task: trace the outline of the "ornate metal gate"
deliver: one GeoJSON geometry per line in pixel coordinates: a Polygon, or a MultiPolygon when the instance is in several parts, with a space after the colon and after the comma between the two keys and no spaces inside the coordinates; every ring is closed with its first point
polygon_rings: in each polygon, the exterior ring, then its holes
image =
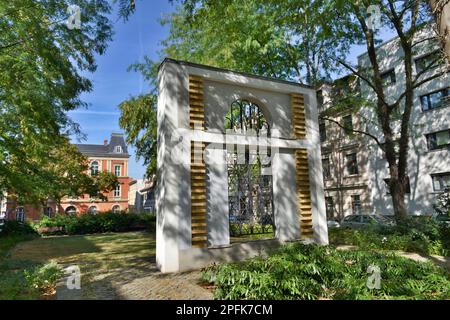
{"type": "Polygon", "coordinates": [[[262,175],[264,166],[261,163],[259,155],[250,156],[247,149],[244,157],[239,162],[237,153],[228,154],[228,182],[230,235],[233,236],[239,236],[259,234],[274,234],[273,196],[272,175],[262,175]]]}

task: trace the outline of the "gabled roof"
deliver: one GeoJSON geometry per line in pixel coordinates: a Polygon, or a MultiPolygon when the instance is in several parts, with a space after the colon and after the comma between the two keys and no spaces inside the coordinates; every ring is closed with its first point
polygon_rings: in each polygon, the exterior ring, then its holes
{"type": "Polygon", "coordinates": [[[114,158],[129,158],[130,156],[128,153],[127,146],[124,139],[123,134],[117,133],[113,133],[108,144],[104,145],[98,144],[76,144],[76,146],[81,153],[87,156],[109,157],[114,158]],[[122,152],[120,153],[115,151],[117,146],[121,146],[122,152]]]}

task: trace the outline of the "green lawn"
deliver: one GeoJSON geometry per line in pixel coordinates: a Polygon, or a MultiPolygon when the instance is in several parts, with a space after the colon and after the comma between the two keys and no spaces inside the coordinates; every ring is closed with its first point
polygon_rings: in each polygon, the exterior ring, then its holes
{"type": "MultiPolygon", "coordinates": [[[[105,278],[109,277],[113,278],[131,269],[137,269],[148,270],[148,265],[154,262],[155,248],[156,243],[154,233],[142,232],[129,232],[125,233],[116,233],[74,236],[63,236],[40,238],[20,243],[12,250],[4,260],[4,264],[14,267],[18,262],[23,261],[42,264],[54,262],[63,267],[71,265],[79,265],[81,272],[81,283],[84,298],[89,298],[92,292],[99,290],[100,283],[96,280],[100,277],[105,278]]],[[[26,294],[7,298],[38,298],[34,295],[29,297],[26,294]]],[[[0,299],[2,297],[0,288],[0,299]]]]}

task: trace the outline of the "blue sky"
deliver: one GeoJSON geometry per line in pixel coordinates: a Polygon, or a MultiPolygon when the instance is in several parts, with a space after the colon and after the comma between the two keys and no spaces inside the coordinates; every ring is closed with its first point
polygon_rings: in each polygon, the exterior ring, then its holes
{"type": "MultiPolygon", "coordinates": [[[[158,59],[159,42],[167,36],[168,32],[167,27],[162,27],[158,21],[164,13],[170,13],[175,7],[166,0],[142,0],[136,2],[136,11],[127,22],[117,21],[114,25],[115,35],[106,52],[103,56],[97,56],[98,67],[95,73],[85,75],[93,82],[93,91],[83,94],[81,98],[90,105],[87,109],[79,109],[69,113],[70,117],[80,125],[82,131],[88,138],[80,143],[102,144],[104,139],[109,139],[112,132],[122,132],[118,124],[119,112],[117,107],[119,103],[125,100],[130,96],[148,92],[149,88],[148,83],[144,82],[140,73],[126,72],[129,65],[142,59],[145,54],[154,59],[158,59]]],[[[129,175],[134,178],[141,178],[146,170],[141,161],[136,160],[134,149],[129,147],[130,154],[129,175]]],[[[117,14],[113,16],[116,21],[117,14]]],[[[72,139],[74,143],[78,142],[72,139]]]]}
{"type": "MultiPolygon", "coordinates": [[[[106,52],[103,56],[97,56],[98,67],[95,73],[86,75],[93,81],[93,91],[82,95],[82,99],[89,104],[88,109],[79,109],[68,114],[79,124],[87,139],[81,143],[102,144],[105,139],[109,139],[112,132],[122,132],[118,124],[119,114],[117,106],[123,101],[133,95],[149,92],[149,84],[144,81],[139,73],[127,71],[128,66],[134,62],[141,61],[144,55],[148,55],[152,59],[158,59],[159,42],[168,36],[168,26],[160,26],[159,19],[174,10],[174,5],[167,0],[142,0],[136,2],[136,11],[127,22],[118,21],[114,24],[115,35],[106,52]]],[[[135,156],[135,150],[129,146],[129,151],[131,155],[129,167],[129,175],[134,178],[142,178],[145,171],[142,161],[138,161],[135,156]]],[[[364,47],[357,47],[351,50],[350,61],[355,62],[357,55],[364,52],[364,47]]],[[[392,34],[386,33],[382,35],[385,40],[392,34]]],[[[117,20],[117,14],[112,19],[117,20]]],[[[79,143],[74,138],[72,142],[79,143]]]]}

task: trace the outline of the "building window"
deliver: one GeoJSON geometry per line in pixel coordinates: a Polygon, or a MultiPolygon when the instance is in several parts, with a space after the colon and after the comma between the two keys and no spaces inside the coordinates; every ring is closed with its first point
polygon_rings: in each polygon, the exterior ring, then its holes
{"type": "Polygon", "coordinates": [[[88,209],[88,213],[91,214],[95,215],[96,213],[97,215],[97,207],[95,206],[90,206],[88,209]]]}
{"type": "Polygon", "coordinates": [[[394,69],[388,71],[383,73],[380,75],[383,87],[384,86],[388,86],[392,84],[396,83],[396,78],[394,69]]]}
{"type": "Polygon", "coordinates": [[[359,174],[357,159],[357,155],[356,153],[346,154],[346,163],[347,175],[355,175],[359,174]]]}
{"type": "Polygon", "coordinates": [[[326,207],[326,214],[328,219],[333,218],[334,216],[334,202],[333,197],[325,197],[326,207]]]}
{"type": "Polygon", "coordinates": [[[450,172],[445,172],[447,173],[433,174],[431,175],[433,183],[433,190],[436,192],[441,192],[447,190],[445,189],[450,189],[450,172]]]}
{"type": "Polygon", "coordinates": [[[47,207],[45,208],[44,209],[44,215],[50,218],[53,216],[53,208],[51,207],[47,207]]]}
{"type": "Polygon", "coordinates": [[[120,206],[118,205],[114,205],[112,208],[112,212],[115,213],[120,213],[121,209],[120,211],[120,206]]]}
{"type": "Polygon", "coordinates": [[[441,149],[450,146],[450,130],[443,130],[445,131],[441,131],[429,134],[426,135],[429,150],[441,149]]]}
{"type": "Polygon", "coordinates": [[[342,125],[344,129],[344,131],[347,135],[351,135],[353,132],[353,126],[352,115],[348,115],[344,117],[343,116],[342,123],[343,121],[342,125]]]}
{"type": "Polygon", "coordinates": [[[319,129],[320,139],[321,142],[325,142],[327,139],[326,127],[325,122],[321,122],[319,125],[319,129]]]}
{"type": "Polygon", "coordinates": [[[20,207],[16,208],[16,220],[20,222],[24,222],[25,220],[25,211],[24,207],[20,207]]]}
{"type": "MultiPolygon", "coordinates": [[[[412,193],[411,192],[410,183],[409,177],[406,177],[406,189],[405,193],[408,194],[412,193]]],[[[390,182],[390,178],[389,178],[384,179],[384,180],[386,187],[386,194],[390,195],[390,186],[389,188],[390,182]]]]}
{"type": "Polygon", "coordinates": [[[436,91],[420,97],[423,112],[424,111],[426,111],[442,107],[447,106],[450,104],[450,90],[449,88],[445,88],[438,91],[436,91]]]}
{"type": "Polygon", "coordinates": [[[76,213],[76,207],[72,206],[70,206],[66,208],[65,213],[68,215],[75,215],[76,213]]]}
{"type": "Polygon", "coordinates": [[[114,168],[114,174],[117,176],[121,176],[121,165],[115,165],[114,168]]]}
{"type": "Polygon", "coordinates": [[[115,153],[122,153],[122,147],[120,146],[116,146],[115,149],[115,153]]]}
{"type": "Polygon", "coordinates": [[[323,176],[324,180],[330,179],[331,177],[330,165],[330,161],[329,157],[325,157],[327,158],[323,158],[322,160],[323,176]]]}
{"type": "Polygon", "coordinates": [[[418,73],[422,72],[427,69],[431,70],[437,67],[438,67],[440,58],[440,52],[439,51],[435,51],[431,53],[421,57],[415,59],[416,71],[418,73]]]}
{"type": "Polygon", "coordinates": [[[116,198],[120,197],[121,195],[121,186],[119,185],[117,185],[114,190],[113,196],[116,198]]]}
{"type": "Polygon", "coordinates": [[[98,174],[99,170],[99,165],[97,161],[93,161],[91,164],[90,168],[91,174],[92,176],[93,174],[93,176],[98,174]]]}
{"type": "Polygon", "coordinates": [[[361,202],[360,195],[353,195],[351,196],[352,202],[352,214],[361,214],[361,211],[362,207],[361,202]]]}

